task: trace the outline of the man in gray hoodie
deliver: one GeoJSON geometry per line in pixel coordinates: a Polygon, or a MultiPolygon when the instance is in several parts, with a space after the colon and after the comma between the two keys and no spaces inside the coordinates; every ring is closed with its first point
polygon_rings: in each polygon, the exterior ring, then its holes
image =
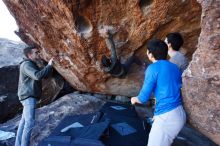
{"type": "Polygon", "coordinates": [[[45,66],[41,71],[39,67],[38,67],[36,63],[41,60],[39,53],[40,53],[38,48],[33,46],[24,49],[24,54],[26,58],[27,59],[24,59],[20,65],[19,83],[18,88],[18,96],[20,101],[23,106],[23,110],[22,117],[20,121],[17,133],[15,144],[15,146],[28,146],[30,145],[30,141],[31,131],[32,130],[34,126],[35,114],[35,107],[37,98],[39,98],[41,94],[42,90],[41,80],[46,77],[51,73],[52,69],[53,58],[52,60],[51,58],[47,66],[45,66]]]}

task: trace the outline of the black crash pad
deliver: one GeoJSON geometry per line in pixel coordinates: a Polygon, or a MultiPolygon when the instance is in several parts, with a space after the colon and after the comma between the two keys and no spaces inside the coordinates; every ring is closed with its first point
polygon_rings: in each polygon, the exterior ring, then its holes
{"type": "Polygon", "coordinates": [[[111,102],[107,102],[101,109],[100,112],[102,112],[102,113],[114,116],[115,115],[121,115],[131,117],[137,117],[137,114],[135,110],[134,106],[133,106],[126,104],[115,103],[111,102]]]}
{"type": "Polygon", "coordinates": [[[49,136],[42,141],[39,146],[48,146],[49,142],[53,146],[96,146],[120,146],[124,145],[129,146],[147,146],[148,135],[150,131],[150,125],[143,120],[138,117],[135,110],[133,106],[129,105],[108,102],[101,108],[100,112],[90,114],[82,115],[69,116],[65,117],[49,136]],[[53,141],[53,138],[57,136],[58,137],[60,136],[62,140],[57,140],[53,141]],[[67,128],[73,126],[75,128],[67,128]]]}

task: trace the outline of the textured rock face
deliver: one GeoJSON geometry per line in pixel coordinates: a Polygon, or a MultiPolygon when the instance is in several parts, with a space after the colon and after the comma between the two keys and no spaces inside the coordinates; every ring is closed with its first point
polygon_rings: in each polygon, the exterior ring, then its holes
{"type": "Polygon", "coordinates": [[[190,65],[185,74],[183,78],[183,85],[184,89],[183,94],[184,105],[189,115],[189,119],[192,125],[201,131],[207,136],[213,140],[220,145],[220,61],[219,63],[220,58],[219,53],[220,55],[220,1],[216,1],[212,0],[208,1],[204,1],[200,1],[202,8],[201,33],[200,35],[198,44],[198,48],[194,54],[190,65]]]}
{"type": "Polygon", "coordinates": [[[18,35],[28,44],[38,44],[42,49],[42,54],[46,61],[51,57],[55,57],[55,68],[70,82],[72,86],[78,90],[121,95],[132,96],[137,94],[142,84],[144,69],[134,64],[129,74],[125,79],[117,79],[103,73],[101,66],[100,61],[102,55],[109,55],[109,51],[106,46],[104,40],[100,37],[99,32],[102,27],[111,29],[112,32],[115,32],[114,38],[117,48],[117,53],[123,63],[130,55],[135,54],[145,61],[146,58],[144,44],[149,39],[155,37],[163,39],[168,32],[175,31],[179,31],[184,35],[186,52],[189,58],[196,48],[197,41],[200,31],[200,23],[201,9],[199,4],[194,0],[175,0],[177,1],[169,0],[105,0],[67,0],[63,1],[53,0],[49,1],[45,0],[27,1],[15,0],[17,1],[7,0],[3,0],[16,20],[19,27],[18,35]]]}
{"type": "Polygon", "coordinates": [[[9,67],[4,67],[0,68],[0,106],[0,122],[2,122],[4,121],[13,115],[15,115],[18,111],[19,108],[21,108],[21,105],[17,96],[17,87],[19,72],[18,66],[7,66],[9,67]]]}
{"type": "Polygon", "coordinates": [[[23,55],[23,48],[27,45],[21,42],[17,42],[9,40],[2,38],[0,38],[0,68],[7,66],[17,65],[22,61],[23,55]]]}

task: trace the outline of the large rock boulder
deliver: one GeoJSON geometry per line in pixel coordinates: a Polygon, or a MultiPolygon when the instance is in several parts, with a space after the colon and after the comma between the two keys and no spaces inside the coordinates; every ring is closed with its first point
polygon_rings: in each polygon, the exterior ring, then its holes
{"type": "Polygon", "coordinates": [[[26,47],[26,44],[22,43],[23,42],[18,42],[2,38],[0,38],[0,68],[7,66],[14,66],[19,64],[20,61],[21,63],[23,56],[23,48],[26,47]]]}
{"type": "Polygon", "coordinates": [[[220,1],[211,0],[205,1],[199,0],[202,6],[201,34],[199,38],[198,47],[194,54],[191,62],[183,77],[183,95],[184,105],[189,115],[189,120],[192,125],[198,129],[204,134],[213,140],[220,145],[220,61],[219,63],[220,57],[220,1]]]}
{"type": "Polygon", "coordinates": [[[0,106],[0,122],[4,121],[16,114],[21,107],[21,105],[18,99],[17,94],[18,79],[19,73],[19,67],[17,66],[10,66],[8,67],[4,67],[0,68],[0,106]]]}
{"type": "Polygon", "coordinates": [[[133,65],[129,75],[124,79],[118,79],[103,73],[100,61],[102,55],[109,55],[109,51],[106,46],[105,42],[99,34],[100,28],[107,28],[115,32],[114,38],[117,48],[117,54],[123,63],[130,55],[135,54],[144,61],[146,58],[144,45],[147,40],[154,37],[164,39],[166,34],[172,31],[179,31],[184,35],[186,52],[189,58],[196,48],[197,41],[200,31],[200,26],[201,6],[194,0],[180,0],[176,1],[170,0],[124,0],[120,1],[116,0],[102,0],[98,1],[94,0],[74,0],[59,1],[55,0],[49,1],[24,1],[18,0],[14,1],[8,0],[3,0],[12,14],[15,18],[19,28],[18,34],[22,40],[29,44],[38,44],[42,49],[42,54],[46,60],[55,57],[55,67],[60,74],[75,88],[82,91],[87,91],[110,94],[129,96],[133,96],[137,94],[142,84],[144,69],[138,66],[133,65]]]}

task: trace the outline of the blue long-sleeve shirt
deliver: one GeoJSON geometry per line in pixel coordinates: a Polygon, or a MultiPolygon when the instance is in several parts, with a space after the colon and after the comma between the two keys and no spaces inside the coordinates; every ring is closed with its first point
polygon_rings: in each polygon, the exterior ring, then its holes
{"type": "Polygon", "coordinates": [[[158,60],[158,61],[148,66],[147,70],[145,72],[145,77],[143,85],[141,90],[138,96],[139,101],[142,103],[146,103],[150,97],[152,93],[153,93],[156,98],[156,105],[154,113],[154,115],[159,115],[170,111],[178,106],[182,104],[181,95],[181,89],[182,83],[181,72],[177,65],[174,64],[166,60],[158,60]]]}

